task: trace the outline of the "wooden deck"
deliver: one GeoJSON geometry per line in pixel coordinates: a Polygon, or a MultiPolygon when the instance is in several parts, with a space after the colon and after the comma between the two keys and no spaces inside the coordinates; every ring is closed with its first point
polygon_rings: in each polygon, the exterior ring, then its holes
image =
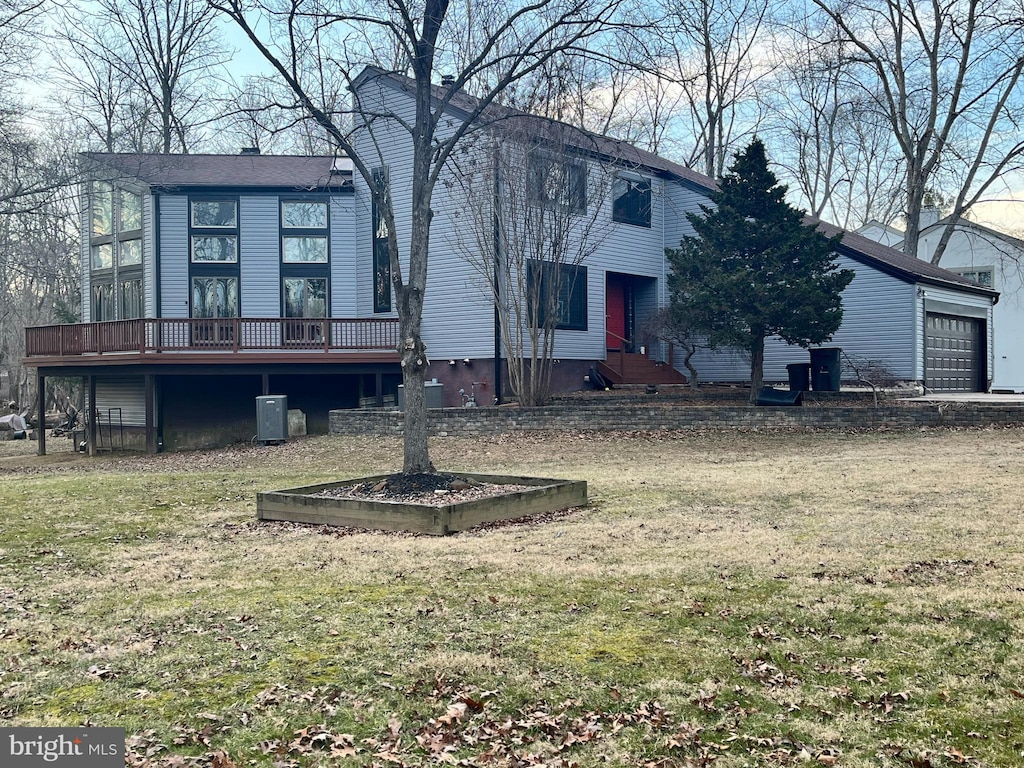
{"type": "Polygon", "coordinates": [[[115,365],[136,362],[179,364],[191,362],[244,363],[272,360],[299,362],[338,361],[397,361],[398,320],[390,318],[349,319],[329,318],[146,319],[33,327],[26,329],[26,365],[33,367],[68,365],[115,365]]]}

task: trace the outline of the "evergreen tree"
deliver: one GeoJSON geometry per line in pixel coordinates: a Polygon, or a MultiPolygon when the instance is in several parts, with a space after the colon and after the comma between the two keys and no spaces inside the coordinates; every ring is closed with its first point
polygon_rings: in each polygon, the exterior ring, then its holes
{"type": "Polygon", "coordinates": [[[749,351],[751,362],[751,403],[755,403],[763,380],[764,338],[775,335],[790,343],[805,346],[827,342],[843,320],[841,293],[853,278],[853,271],[837,269],[835,249],[841,235],[830,239],[803,222],[804,213],[784,202],[786,190],[768,168],[764,145],[757,138],[739,154],[711,198],[715,206],[701,206],[703,214],[686,214],[697,236],[684,238],[678,249],[666,249],[672,269],[669,279],[672,307],[692,319],[696,331],[706,335],[708,347],[732,347],[749,351]]]}

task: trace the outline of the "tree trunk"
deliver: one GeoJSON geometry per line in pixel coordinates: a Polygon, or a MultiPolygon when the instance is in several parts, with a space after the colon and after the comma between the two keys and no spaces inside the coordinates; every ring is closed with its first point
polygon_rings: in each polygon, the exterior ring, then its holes
{"type": "Polygon", "coordinates": [[[763,385],[764,341],[764,334],[757,331],[751,341],[751,379],[749,404],[756,405],[759,393],[763,385]]]}

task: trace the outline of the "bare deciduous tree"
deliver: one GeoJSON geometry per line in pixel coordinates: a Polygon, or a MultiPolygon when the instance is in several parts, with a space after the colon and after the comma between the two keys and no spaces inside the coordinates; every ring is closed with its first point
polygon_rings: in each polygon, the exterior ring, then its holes
{"type": "Polygon", "coordinates": [[[543,405],[550,396],[557,330],[573,322],[574,313],[586,312],[586,260],[603,241],[609,226],[604,210],[613,171],[589,157],[588,134],[567,125],[532,116],[513,116],[496,126],[491,134],[476,137],[469,161],[460,161],[454,180],[467,202],[455,215],[465,223],[456,228],[459,248],[478,274],[487,295],[496,310],[510,383],[522,406],[543,405]]]}
{"type": "Polygon", "coordinates": [[[531,4],[459,2],[443,0],[369,2],[341,1],[212,0],[213,6],[233,19],[296,97],[297,105],[317,121],[341,150],[347,154],[378,205],[386,227],[391,280],[400,326],[399,350],[406,398],[403,471],[411,473],[433,470],[428,451],[423,377],[429,362],[421,331],[428,265],[432,199],[436,185],[454,149],[467,134],[483,124],[485,112],[507,88],[538,69],[560,51],[581,47],[610,21],[619,0],[540,0],[531,4]],[[410,207],[400,242],[390,193],[375,168],[385,163],[385,149],[407,152],[411,160],[411,188],[401,192],[410,207]],[[388,105],[387,88],[380,80],[389,73],[364,66],[391,52],[413,106],[401,112],[388,105]],[[350,112],[338,113],[320,97],[318,74],[327,70],[356,86],[350,112]],[[458,96],[463,119],[453,119],[448,108],[458,96]],[[450,85],[437,87],[438,72],[451,75],[450,85]],[[472,88],[477,99],[464,100],[464,88],[472,88]]]}
{"type": "MultiPolygon", "coordinates": [[[[1024,70],[1024,29],[1018,8],[1002,0],[970,0],[954,3],[909,3],[898,0],[813,0],[835,25],[838,39],[850,45],[850,84],[861,87],[876,114],[885,121],[900,150],[905,175],[904,192],[906,227],[906,253],[917,256],[921,211],[928,188],[940,188],[954,198],[950,218],[952,225],[979,201],[1001,176],[1021,167],[1024,149],[1019,130],[1019,115],[1022,104],[1021,75],[1024,70]]],[[[938,264],[953,229],[949,228],[931,257],[938,264]]]]}
{"type": "Polygon", "coordinates": [[[201,128],[211,119],[210,109],[218,81],[217,69],[228,57],[216,35],[216,12],[203,0],[97,0],[64,18],[71,59],[63,65],[65,81],[71,83],[85,104],[103,118],[94,118],[105,143],[107,121],[126,132],[128,146],[135,151],[188,152],[198,140],[201,128]],[[145,126],[143,137],[130,129],[145,126]]]}
{"type": "Polygon", "coordinates": [[[848,228],[858,226],[872,219],[888,222],[894,217],[901,198],[901,157],[895,147],[890,130],[878,118],[860,89],[849,86],[848,60],[842,43],[820,44],[821,30],[812,30],[801,18],[799,32],[786,60],[780,65],[775,82],[776,97],[762,128],[773,140],[776,161],[804,200],[810,214],[848,228]]]}

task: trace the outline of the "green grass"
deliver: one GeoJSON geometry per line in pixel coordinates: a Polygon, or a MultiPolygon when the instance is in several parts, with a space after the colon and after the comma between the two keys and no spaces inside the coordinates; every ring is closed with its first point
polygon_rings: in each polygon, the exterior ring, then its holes
{"type": "Polygon", "coordinates": [[[399,765],[652,765],[1016,766],[1024,762],[1024,526],[1020,513],[1024,430],[982,430],[865,434],[745,434],[534,436],[432,442],[434,461],[442,468],[588,479],[593,504],[565,518],[436,538],[261,524],[255,521],[255,492],[394,470],[400,451],[394,439],[310,438],[282,446],[151,457],[0,456],[0,721],[16,725],[116,725],[128,729],[132,765],[296,766],[399,765]]]}

